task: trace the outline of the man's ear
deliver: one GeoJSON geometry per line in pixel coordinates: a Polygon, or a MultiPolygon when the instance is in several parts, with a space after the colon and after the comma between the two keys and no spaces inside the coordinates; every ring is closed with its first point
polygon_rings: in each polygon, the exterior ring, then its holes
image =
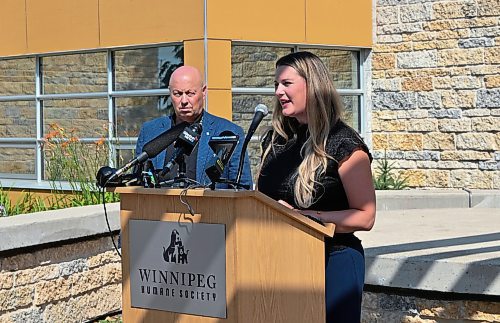
{"type": "Polygon", "coordinates": [[[205,85],[203,85],[202,90],[203,95],[203,99],[207,98],[206,97],[207,91],[207,86],[205,85]]]}

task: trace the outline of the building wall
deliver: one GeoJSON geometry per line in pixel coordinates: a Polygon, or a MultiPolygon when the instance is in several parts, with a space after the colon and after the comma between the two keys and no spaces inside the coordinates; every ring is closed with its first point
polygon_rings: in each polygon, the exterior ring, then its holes
{"type": "Polygon", "coordinates": [[[376,0],[375,36],[372,57],[372,124],[374,157],[381,158],[386,154],[403,176],[407,176],[411,187],[500,189],[500,7],[498,1],[482,0],[425,1],[376,0]]]}
{"type": "Polygon", "coordinates": [[[110,238],[106,236],[100,238],[88,237],[81,241],[60,243],[50,246],[11,251],[9,255],[2,255],[0,263],[0,322],[79,322],[88,321],[112,312],[121,311],[121,283],[122,279],[121,270],[121,260],[112,247],[110,238]]]}

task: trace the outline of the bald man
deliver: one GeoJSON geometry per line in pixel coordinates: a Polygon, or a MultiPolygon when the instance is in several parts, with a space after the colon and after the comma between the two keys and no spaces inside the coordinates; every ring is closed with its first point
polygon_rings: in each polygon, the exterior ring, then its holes
{"type": "MultiPolygon", "coordinates": [[[[138,139],[136,147],[136,155],[140,154],[145,144],[174,125],[184,121],[190,123],[198,122],[202,124],[202,134],[198,144],[186,159],[186,177],[194,180],[201,184],[206,185],[212,183],[204,171],[214,153],[208,144],[210,138],[218,135],[224,131],[230,131],[239,136],[240,140],[230,160],[224,170],[222,177],[234,181],[237,176],[240,156],[244,139],[244,133],[241,127],[225,119],[213,115],[204,110],[204,105],[206,94],[206,86],[199,70],[191,66],[181,66],[172,73],[169,84],[170,95],[173,103],[174,111],[172,115],[158,118],[143,124],[138,139]]],[[[151,160],[156,170],[161,170],[174,154],[175,147],[171,146],[151,160]]],[[[248,155],[246,153],[240,183],[252,188],[253,186],[248,155]]],[[[176,164],[163,180],[170,180],[178,176],[178,168],[176,164]]],[[[226,184],[218,184],[217,188],[228,188],[226,184]]]]}

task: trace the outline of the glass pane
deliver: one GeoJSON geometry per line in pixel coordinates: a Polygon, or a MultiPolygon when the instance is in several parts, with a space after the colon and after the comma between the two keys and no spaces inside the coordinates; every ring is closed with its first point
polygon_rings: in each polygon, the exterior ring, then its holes
{"type": "Polygon", "coordinates": [[[250,125],[254,115],[255,111],[255,107],[259,104],[265,104],[269,110],[269,114],[263,119],[255,133],[256,135],[260,135],[261,131],[265,130],[266,126],[271,126],[271,120],[274,98],[276,97],[273,95],[253,95],[233,94],[232,101],[232,117],[234,122],[242,127],[245,133],[246,133],[250,125]]]}
{"type": "Polygon", "coordinates": [[[359,132],[361,130],[360,125],[360,114],[359,116],[360,108],[360,97],[356,96],[341,96],[344,106],[345,110],[344,111],[343,120],[349,125],[359,132]]]}
{"type": "Polygon", "coordinates": [[[43,102],[44,116],[43,126],[45,134],[59,135],[59,131],[64,136],[69,138],[73,137],[80,138],[94,138],[107,137],[108,114],[107,99],[76,99],[74,100],[47,100],[43,102]]]}
{"type": "Polygon", "coordinates": [[[356,89],[360,87],[359,80],[359,53],[355,51],[348,51],[332,49],[325,49],[301,48],[301,50],[305,50],[313,53],[322,59],[331,73],[334,84],[338,89],[356,89]]]}
{"type": "Polygon", "coordinates": [[[106,52],[100,52],[96,53],[86,53],[67,55],[42,57],[41,61],[41,65],[43,88],[43,94],[49,94],[72,93],[99,92],[107,92],[107,85],[106,52]]]}
{"type": "Polygon", "coordinates": [[[0,60],[0,96],[7,95],[35,95],[35,58],[22,58],[20,59],[12,59],[0,60]]]}
{"type": "Polygon", "coordinates": [[[172,45],[163,47],[114,51],[115,86],[115,90],[128,90],[151,89],[167,88],[170,76],[175,69],[183,64],[184,60],[183,45],[172,45]]]}
{"type": "Polygon", "coordinates": [[[245,45],[233,45],[231,57],[232,61],[232,87],[270,87],[274,88],[274,79],[275,63],[277,59],[291,52],[293,48],[280,47],[245,45]]]}
{"type": "Polygon", "coordinates": [[[32,101],[16,101],[14,102],[0,102],[0,137],[5,138],[36,138],[36,104],[32,101]]]}
{"type": "Polygon", "coordinates": [[[116,133],[118,137],[134,137],[138,136],[141,127],[144,122],[162,116],[168,115],[171,110],[165,110],[163,107],[163,97],[131,97],[129,98],[115,98],[116,128],[116,133]]]}
{"type": "Polygon", "coordinates": [[[2,175],[2,177],[9,177],[8,174],[25,175],[34,175],[29,178],[34,178],[35,170],[35,166],[36,154],[35,145],[31,148],[5,147],[0,147],[0,172],[2,175]]]}
{"type": "Polygon", "coordinates": [[[117,149],[116,152],[117,159],[116,162],[117,167],[119,168],[123,166],[135,157],[135,151],[132,149],[117,149]]]}

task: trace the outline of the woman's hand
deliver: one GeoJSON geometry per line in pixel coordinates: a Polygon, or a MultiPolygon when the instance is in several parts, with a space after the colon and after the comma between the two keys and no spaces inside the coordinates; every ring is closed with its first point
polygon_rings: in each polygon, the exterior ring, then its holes
{"type": "Polygon", "coordinates": [[[285,201],[283,200],[278,200],[278,204],[279,203],[290,209],[295,210],[295,208],[291,205],[285,201]]]}

